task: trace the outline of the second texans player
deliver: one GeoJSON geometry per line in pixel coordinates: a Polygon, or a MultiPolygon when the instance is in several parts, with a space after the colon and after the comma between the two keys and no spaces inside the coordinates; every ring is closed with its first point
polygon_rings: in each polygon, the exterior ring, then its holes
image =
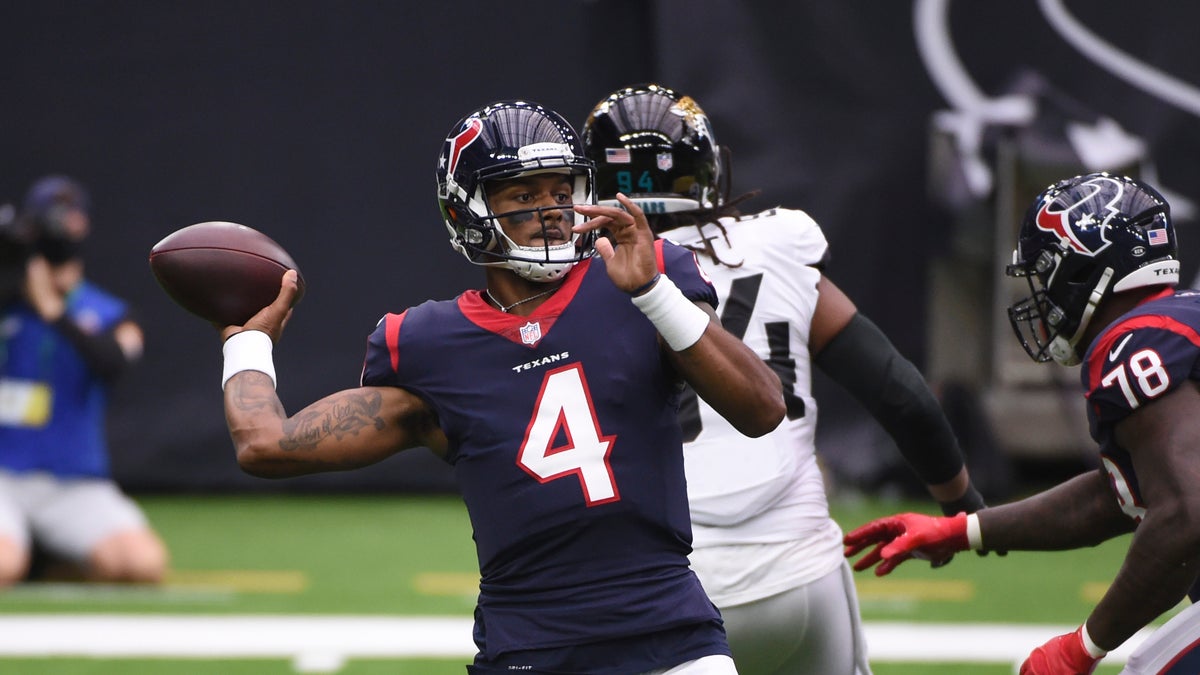
{"type": "MultiPolygon", "coordinates": [[[[1079,366],[1092,435],[1100,447],[1102,466],[1028,498],[966,516],[938,519],[906,513],[873,521],[847,535],[847,556],[874,546],[854,567],[863,570],[877,563],[876,574],[884,574],[916,554],[936,560],[955,551],[983,546],[1015,550],[1063,550],[1093,546],[1123,533],[1134,533],[1122,567],[1088,618],[1074,632],[1056,637],[1034,650],[1019,671],[1024,675],[1070,675],[1091,673],[1104,656],[1188,597],[1194,602],[1200,595],[1200,350],[1200,292],[1176,288],[1180,276],[1176,236],[1167,201],[1150,185],[1129,177],[1100,172],[1073,177],[1050,186],[1038,196],[1024,217],[1008,275],[1028,281],[1031,295],[1009,308],[1009,317],[1024,348],[1037,361],[1079,366]]],[[[1200,605],[1191,604],[1133,651],[1124,673],[1189,674],[1200,672],[1200,605]]]]}

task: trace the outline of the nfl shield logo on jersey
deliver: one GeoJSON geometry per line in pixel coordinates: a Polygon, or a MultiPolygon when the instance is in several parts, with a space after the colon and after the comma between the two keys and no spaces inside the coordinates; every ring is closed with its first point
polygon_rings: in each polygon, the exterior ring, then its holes
{"type": "Polygon", "coordinates": [[[542,334],[539,322],[529,322],[520,327],[520,335],[523,343],[533,345],[540,341],[542,334]]]}
{"type": "Polygon", "coordinates": [[[669,152],[657,153],[657,169],[664,171],[669,171],[673,166],[673,155],[669,152]]]}

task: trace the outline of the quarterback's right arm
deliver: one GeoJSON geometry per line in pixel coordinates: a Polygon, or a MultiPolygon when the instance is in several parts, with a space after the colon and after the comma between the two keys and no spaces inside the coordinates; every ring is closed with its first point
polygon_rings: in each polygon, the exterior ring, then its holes
{"type": "Polygon", "coordinates": [[[362,387],[340,391],[314,402],[291,417],[287,417],[269,376],[261,372],[245,371],[230,379],[225,388],[225,415],[240,467],[249,474],[267,478],[279,478],[322,472],[355,469],[378,462],[404,449],[423,446],[439,451],[445,447],[445,440],[431,412],[419,398],[402,389],[394,387],[362,387]]]}
{"type": "Polygon", "coordinates": [[[225,416],[241,469],[255,476],[277,478],[327,471],[347,470],[369,465],[407,448],[424,446],[441,453],[447,443],[431,410],[421,399],[398,387],[361,387],[333,393],[288,417],[277,394],[271,351],[291,313],[292,301],[297,291],[296,272],[285,273],[278,298],[241,326],[223,327],[225,366],[223,380],[225,416]]]}

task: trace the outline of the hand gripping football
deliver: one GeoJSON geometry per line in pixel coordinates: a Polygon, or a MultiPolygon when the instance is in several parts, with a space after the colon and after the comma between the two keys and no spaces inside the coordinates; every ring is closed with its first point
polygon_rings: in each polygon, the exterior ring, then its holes
{"type": "Polygon", "coordinates": [[[189,312],[217,325],[242,325],[261,309],[274,301],[280,291],[282,275],[288,269],[297,269],[299,289],[294,302],[299,302],[305,291],[304,279],[292,258],[279,244],[259,231],[240,224],[214,221],[195,224],[178,230],[159,241],[149,252],[149,265],[159,284],[174,301],[189,312]]]}

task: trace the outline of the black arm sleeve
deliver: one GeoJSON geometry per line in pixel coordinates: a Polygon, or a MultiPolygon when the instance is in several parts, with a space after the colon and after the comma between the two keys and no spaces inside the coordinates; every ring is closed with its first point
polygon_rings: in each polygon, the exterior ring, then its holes
{"type": "MultiPolygon", "coordinates": [[[[948,421],[923,376],[910,361],[903,357],[879,328],[863,315],[857,313],[814,359],[819,368],[855,396],[892,437],[907,462],[926,485],[942,483],[954,478],[964,466],[963,454],[948,421]]],[[[972,485],[967,492],[978,494],[972,485]]]]}
{"type": "Polygon", "coordinates": [[[84,331],[65,314],[51,325],[68,338],[71,343],[80,353],[88,365],[103,379],[110,382],[123,372],[130,363],[116,339],[112,330],[92,334],[84,331]]]}

